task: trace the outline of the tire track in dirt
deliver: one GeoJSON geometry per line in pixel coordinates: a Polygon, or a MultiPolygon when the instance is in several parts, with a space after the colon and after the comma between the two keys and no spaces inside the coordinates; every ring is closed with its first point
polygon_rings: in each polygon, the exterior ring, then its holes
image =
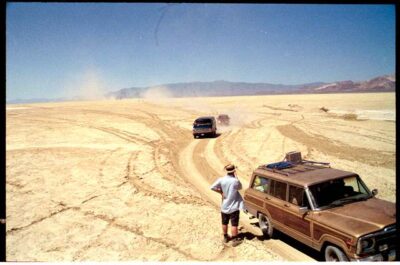
{"type": "MultiPolygon", "coordinates": [[[[230,149],[225,146],[233,143],[230,143],[231,139],[232,131],[229,131],[227,134],[219,136],[216,140],[216,141],[213,148],[213,152],[219,159],[223,164],[223,166],[227,165],[228,163],[232,163],[235,159],[234,155],[224,152],[227,148],[230,153],[230,149]],[[231,157],[233,158],[228,158],[228,154],[231,157]]],[[[242,166],[238,166],[236,163],[238,175],[241,176],[246,176],[247,174],[246,172],[242,170],[242,166]]],[[[222,169],[222,173],[224,172],[222,169]]]]}
{"type": "Polygon", "coordinates": [[[22,230],[24,230],[47,219],[51,218],[56,215],[60,214],[68,210],[75,210],[80,207],[76,207],[72,206],[74,207],[62,207],[61,209],[54,211],[47,215],[39,218],[24,226],[18,227],[14,227],[6,231],[6,235],[12,235],[12,234],[22,230]]]}
{"type": "MultiPolygon", "coordinates": [[[[171,142],[165,138],[169,135],[165,132],[172,132],[171,125],[164,125],[157,116],[149,112],[141,111],[149,116],[152,120],[146,119],[145,125],[151,128],[159,128],[157,131],[161,137],[161,141],[149,141],[139,136],[126,131],[108,127],[101,127],[83,123],[68,119],[62,118],[53,118],[57,120],[65,121],[72,125],[99,130],[130,142],[137,143],[135,144],[149,145],[153,150],[153,156],[155,161],[156,167],[148,172],[145,172],[143,175],[156,171],[160,173],[163,177],[178,184],[175,177],[167,177],[171,174],[165,171],[163,166],[159,162],[156,156],[157,151],[162,147],[161,142],[164,144],[171,142]]],[[[152,195],[167,202],[175,201],[178,205],[180,203],[200,205],[205,205],[205,203],[199,198],[192,196],[189,198],[174,196],[170,194],[165,195],[161,192],[154,192],[154,187],[148,185],[141,181],[134,181],[136,188],[143,191],[147,195],[152,195]]],[[[95,111],[95,113],[99,113],[103,115],[110,114],[110,112],[102,111],[95,111]]],[[[172,149],[167,147],[170,153],[174,153],[172,149]]],[[[126,119],[127,115],[121,115],[126,119]]],[[[140,179],[137,175],[135,179],[140,179]]],[[[132,115],[128,117],[133,119],[132,115]]],[[[123,186],[123,183],[119,184],[123,186]]],[[[118,114],[117,116],[122,116],[118,114]]]]}
{"type": "MultiPolygon", "coordinates": [[[[223,163],[219,158],[215,151],[216,149],[216,140],[214,139],[210,139],[207,143],[203,151],[204,155],[204,156],[209,167],[214,168],[212,169],[216,172],[220,172],[218,176],[223,176],[225,173],[224,166],[227,165],[223,163]]],[[[239,176],[242,183],[243,188],[244,188],[248,187],[249,183],[248,179],[243,175],[242,176],[242,172],[238,169],[238,176],[239,176]]]]}
{"type": "Polygon", "coordinates": [[[133,120],[138,123],[138,120],[146,126],[156,132],[162,138],[158,141],[150,141],[127,131],[109,127],[102,127],[84,124],[73,121],[75,120],[61,119],[73,123],[78,126],[82,126],[102,131],[116,136],[117,137],[125,140],[131,142],[144,145],[150,145],[153,150],[153,154],[158,172],[166,179],[181,185],[187,186],[186,185],[178,171],[179,167],[177,166],[178,162],[176,158],[177,150],[177,146],[180,146],[183,139],[187,138],[184,134],[182,129],[177,128],[163,121],[156,115],[150,112],[141,110],[137,110],[136,113],[140,113],[145,115],[149,118],[144,118],[127,114],[117,113],[107,111],[103,111],[80,109],[78,113],[85,112],[113,116],[133,120]],[[160,149],[164,147],[168,150],[170,161],[172,166],[172,170],[177,172],[166,171],[164,166],[160,165],[159,157],[160,149]],[[178,140],[175,142],[170,141],[174,138],[178,140]]]}
{"type": "MultiPolygon", "coordinates": [[[[162,165],[160,163],[160,153],[166,153],[159,150],[166,149],[169,153],[169,157],[171,157],[171,153],[173,153],[173,148],[170,143],[170,137],[167,133],[171,131],[171,126],[166,125],[166,123],[159,119],[158,116],[149,112],[141,110],[136,111],[137,113],[141,113],[145,115],[150,118],[145,119],[137,116],[127,115],[129,114],[116,113],[105,111],[95,111],[91,110],[88,112],[104,115],[114,116],[121,117],[127,119],[133,120],[136,122],[139,120],[146,126],[154,131],[162,138],[158,141],[149,141],[143,138],[142,144],[149,145],[153,148],[153,155],[156,166],[158,171],[164,178],[173,182],[180,182],[179,184],[183,185],[183,181],[178,178],[173,177],[177,175],[170,171],[165,169],[166,164],[162,165]]],[[[126,139],[138,138],[138,136],[131,133],[127,131],[107,128],[99,128],[99,129],[107,131],[121,137],[121,135],[129,138],[126,139]]],[[[174,169],[174,164],[177,164],[171,161],[172,166],[174,169]]]]}
{"type": "MultiPolygon", "coordinates": [[[[218,175],[214,170],[209,168],[203,158],[197,159],[201,155],[197,152],[204,149],[205,141],[198,141],[194,140],[188,145],[183,150],[180,154],[182,170],[186,175],[187,181],[192,184],[194,189],[198,191],[204,198],[210,202],[211,206],[219,212],[219,204],[222,196],[216,194],[210,190],[209,185],[214,180],[213,178],[206,180],[203,176],[218,175]]],[[[233,252],[228,248],[224,247],[216,256],[215,258],[209,261],[216,260],[226,256],[225,252],[233,252]]]]}
{"type": "Polygon", "coordinates": [[[217,138],[214,147],[214,152],[219,158],[222,162],[224,166],[231,162],[230,161],[226,156],[224,152],[222,151],[224,146],[225,146],[226,140],[230,135],[232,133],[230,130],[229,132],[221,135],[217,138]]]}
{"type": "MultiPolygon", "coordinates": [[[[250,163],[246,161],[242,158],[242,155],[235,151],[233,147],[233,145],[235,145],[238,135],[239,134],[241,129],[238,129],[234,131],[227,137],[226,136],[223,146],[225,150],[226,148],[228,152],[227,156],[237,158],[234,160],[238,160],[242,165],[244,164],[249,165],[250,163]]],[[[232,158],[231,162],[233,160],[232,158]]]]}
{"type": "Polygon", "coordinates": [[[258,129],[263,127],[262,122],[267,119],[266,117],[262,117],[260,118],[259,118],[255,120],[251,121],[251,122],[244,125],[243,128],[254,129],[258,129]]]}
{"type": "Polygon", "coordinates": [[[292,112],[298,112],[298,110],[291,109],[281,108],[271,106],[263,104],[262,107],[263,107],[273,110],[285,111],[292,112]]]}
{"type": "Polygon", "coordinates": [[[164,246],[167,249],[171,249],[179,253],[189,260],[200,260],[187,252],[182,250],[174,244],[163,239],[149,236],[146,236],[142,230],[138,227],[131,227],[118,222],[117,218],[111,218],[105,215],[95,213],[91,211],[81,211],[85,216],[89,216],[93,218],[102,220],[108,224],[106,228],[101,231],[98,236],[74,255],[73,261],[78,261],[81,256],[88,250],[91,248],[94,243],[100,239],[101,235],[105,233],[110,227],[113,227],[144,238],[149,241],[152,241],[159,244],[164,246]]]}
{"type": "Polygon", "coordinates": [[[372,151],[366,148],[342,145],[338,145],[332,142],[330,139],[323,136],[309,133],[308,134],[292,124],[277,126],[277,128],[282,135],[302,144],[312,147],[320,152],[351,161],[358,161],[367,164],[375,166],[384,167],[389,169],[394,168],[395,164],[395,154],[387,154],[387,153],[374,150],[372,151]]]}
{"type": "Polygon", "coordinates": [[[270,129],[267,133],[267,134],[263,140],[262,138],[262,142],[261,142],[257,151],[256,154],[260,154],[262,150],[264,150],[266,145],[268,144],[271,137],[271,131],[270,129]]]}
{"type": "Polygon", "coordinates": [[[137,135],[133,135],[133,134],[126,131],[120,130],[110,127],[101,127],[92,125],[74,120],[63,118],[57,118],[35,119],[27,119],[23,118],[23,119],[28,120],[41,122],[42,123],[49,122],[72,125],[75,126],[86,128],[97,130],[104,132],[108,134],[111,134],[119,138],[127,141],[130,142],[138,144],[143,144],[155,146],[155,141],[150,141],[143,138],[137,135]]]}
{"type": "Polygon", "coordinates": [[[117,148],[112,150],[111,150],[105,158],[100,162],[100,166],[98,175],[99,177],[103,177],[104,176],[103,171],[105,166],[107,162],[111,157],[114,153],[120,150],[121,150],[121,148],[117,148]]]}
{"type": "Polygon", "coordinates": [[[210,183],[214,182],[221,174],[219,170],[216,170],[208,164],[207,157],[206,159],[207,154],[205,154],[205,148],[208,143],[209,143],[210,139],[200,139],[202,140],[198,140],[198,142],[195,147],[192,156],[193,154],[193,161],[197,161],[196,166],[201,175],[205,177],[209,184],[210,183]]]}
{"type": "MultiPolygon", "coordinates": [[[[147,196],[155,197],[166,203],[183,204],[188,204],[196,206],[202,206],[209,205],[209,201],[203,201],[203,200],[193,196],[178,196],[174,194],[167,194],[161,191],[159,192],[155,191],[154,188],[140,181],[140,179],[134,172],[134,167],[131,161],[135,161],[138,153],[134,151],[129,158],[126,167],[125,174],[124,178],[140,192],[147,196]]],[[[137,229],[136,228],[133,232],[146,238],[164,245],[168,248],[170,248],[180,253],[190,260],[199,260],[199,259],[184,251],[177,247],[172,243],[165,240],[161,238],[156,238],[152,237],[144,236],[144,233],[137,229]]],[[[121,227],[126,229],[126,226],[121,227]]],[[[127,229],[130,230],[132,233],[132,229],[127,229]]]]}
{"type": "MultiPolygon", "coordinates": [[[[151,118],[157,120],[152,122],[147,119],[144,123],[147,126],[151,128],[162,128],[155,131],[160,135],[161,139],[160,141],[150,141],[138,135],[129,132],[124,130],[117,129],[110,127],[101,127],[88,124],[84,124],[80,122],[73,120],[62,118],[54,119],[65,121],[72,125],[93,129],[99,130],[106,133],[111,134],[126,141],[131,142],[138,144],[151,146],[153,150],[153,155],[156,166],[158,171],[164,178],[169,180],[173,182],[178,182],[182,185],[185,185],[182,178],[176,178],[179,174],[174,174],[169,171],[165,170],[165,166],[160,165],[159,157],[160,149],[166,145],[166,149],[168,150],[170,158],[174,157],[171,154],[175,153],[171,144],[167,143],[172,142],[165,138],[169,136],[165,131],[169,132],[172,131],[170,126],[163,125],[156,115],[146,112],[142,112],[151,118]]],[[[101,111],[94,111],[92,112],[104,115],[112,114],[111,112],[101,111]]],[[[133,119],[133,117],[131,116],[119,114],[115,116],[121,116],[124,118],[128,118],[133,119]]],[[[173,164],[177,164],[175,158],[175,163],[173,159],[170,159],[171,163],[173,164]]],[[[181,132],[178,133],[182,134],[181,132]]]]}
{"type": "Polygon", "coordinates": [[[139,176],[134,173],[134,164],[131,162],[136,160],[138,153],[139,152],[135,152],[131,154],[126,166],[124,179],[127,180],[122,183],[128,182],[136,189],[140,192],[147,196],[154,197],[167,203],[184,204],[189,204],[193,205],[202,206],[206,205],[207,203],[199,198],[189,195],[190,196],[177,195],[157,190],[153,187],[143,182],[139,176]]]}
{"type": "Polygon", "coordinates": [[[344,125],[340,125],[336,123],[335,124],[334,126],[328,124],[324,125],[320,123],[312,122],[308,121],[307,123],[311,128],[315,126],[317,128],[320,130],[323,129],[323,130],[340,132],[345,133],[352,135],[355,135],[351,137],[357,138],[355,137],[363,137],[377,141],[389,144],[392,144],[395,139],[396,138],[390,139],[388,139],[388,135],[387,135],[383,132],[375,131],[373,132],[383,136],[364,134],[360,132],[355,132],[359,130],[364,130],[365,132],[365,128],[358,127],[354,126],[344,125]],[[340,128],[342,126],[344,127],[348,130],[340,129],[340,128]]]}

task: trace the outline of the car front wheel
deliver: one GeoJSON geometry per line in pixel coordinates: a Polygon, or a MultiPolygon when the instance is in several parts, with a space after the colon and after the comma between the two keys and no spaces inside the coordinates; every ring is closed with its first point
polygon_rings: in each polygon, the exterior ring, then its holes
{"type": "Polygon", "coordinates": [[[330,245],[325,248],[325,261],[331,262],[340,261],[348,261],[348,259],[346,255],[342,250],[337,247],[330,245]]]}
{"type": "Polygon", "coordinates": [[[274,230],[270,219],[266,216],[262,214],[259,214],[258,218],[259,220],[259,225],[262,232],[264,236],[269,237],[267,238],[272,238],[274,230]]]}

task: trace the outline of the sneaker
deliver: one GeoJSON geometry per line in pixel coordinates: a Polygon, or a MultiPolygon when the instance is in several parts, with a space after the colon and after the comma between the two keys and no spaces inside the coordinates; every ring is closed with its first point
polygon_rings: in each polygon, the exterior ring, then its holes
{"type": "Polygon", "coordinates": [[[239,238],[235,238],[234,240],[233,238],[232,245],[234,247],[235,247],[241,244],[242,242],[243,244],[243,240],[239,238]]]}
{"type": "Polygon", "coordinates": [[[231,238],[230,239],[229,235],[224,235],[223,243],[228,243],[231,238]]]}

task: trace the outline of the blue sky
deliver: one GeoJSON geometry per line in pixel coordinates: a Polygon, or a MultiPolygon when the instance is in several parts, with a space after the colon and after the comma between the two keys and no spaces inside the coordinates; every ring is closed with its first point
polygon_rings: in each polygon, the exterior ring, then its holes
{"type": "Polygon", "coordinates": [[[94,85],[104,92],[130,87],[152,86],[167,83],[222,80],[233,81],[296,84],[320,81],[325,82],[344,80],[365,80],[384,74],[395,73],[395,5],[365,5],[229,4],[99,3],[8,3],[6,11],[6,99],[52,98],[78,95],[85,85],[94,85]]]}

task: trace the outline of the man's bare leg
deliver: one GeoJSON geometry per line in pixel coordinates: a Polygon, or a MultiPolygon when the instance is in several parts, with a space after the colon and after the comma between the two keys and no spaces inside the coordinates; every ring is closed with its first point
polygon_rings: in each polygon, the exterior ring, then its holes
{"type": "Polygon", "coordinates": [[[234,247],[242,243],[243,241],[239,238],[238,237],[238,226],[232,226],[231,229],[232,234],[232,238],[233,242],[232,241],[232,246],[234,246],[234,247]]]}
{"type": "Polygon", "coordinates": [[[226,235],[228,231],[228,225],[222,225],[222,229],[225,236],[226,235]]]}
{"type": "Polygon", "coordinates": [[[227,234],[228,230],[228,225],[222,225],[222,229],[224,234],[224,238],[223,242],[225,243],[229,243],[228,242],[230,239],[229,235],[227,234]]]}
{"type": "Polygon", "coordinates": [[[233,238],[237,237],[238,233],[238,226],[232,226],[231,228],[232,238],[233,238]]]}

